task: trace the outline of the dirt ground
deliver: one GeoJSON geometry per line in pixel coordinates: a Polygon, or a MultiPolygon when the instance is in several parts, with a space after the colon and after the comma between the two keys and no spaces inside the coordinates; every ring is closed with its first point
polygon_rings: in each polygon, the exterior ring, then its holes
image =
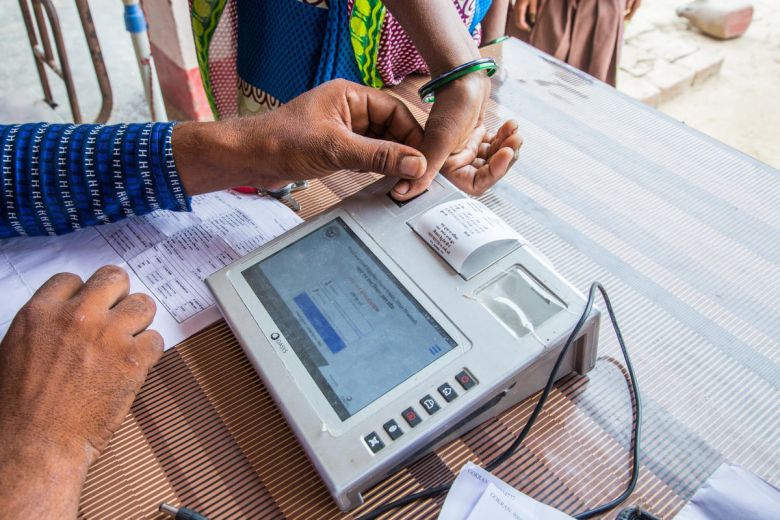
{"type": "Polygon", "coordinates": [[[673,117],[780,170],[780,2],[776,0],[753,0],[755,11],[752,25],[742,37],[728,41],[720,41],[704,36],[694,29],[684,29],[688,23],[676,17],[675,8],[688,2],[677,0],[644,0],[632,23],[636,26],[629,30],[637,30],[649,24],[662,31],[685,31],[701,48],[710,47],[721,52],[725,59],[720,74],[699,85],[695,85],[678,97],[661,105],[659,109],[673,117]]]}

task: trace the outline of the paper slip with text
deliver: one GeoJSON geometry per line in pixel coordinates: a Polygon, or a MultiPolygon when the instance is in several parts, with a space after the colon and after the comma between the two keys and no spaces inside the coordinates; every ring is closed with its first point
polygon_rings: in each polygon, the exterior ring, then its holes
{"type": "Polygon", "coordinates": [[[302,222],[301,218],[277,200],[225,191],[193,197],[191,213],[159,211],[140,217],[132,217],[119,222],[86,229],[62,236],[13,238],[0,241],[0,293],[4,296],[0,305],[0,337],[4,336],[14,315],[44,281],[57,272],[73,272],[85,280],[102,265],[115,264],[125,268],[130,276],[131,292],[143,292],[152,296],[157,305],[157,313],[152,327],[162,334],[168,349],[219,319],[220,315],[211,294],[203,281],[207,276],[302,222]]]}
{"type": "Polygon", "coordinates": [[[525,242],[517,232],[481,202],[471,199],[457,199],[437,205],[426,212],[413,223],[413,230],[454,269],[467,280],[500,258],[520,246],[525,242]]]}
{"type": "Polygon", "coordinates": [[[482,468],[468,461],[461,470],[449,491],[438,520],[574,520],[570,516],[537,501],[520,492],[482,468]]]}

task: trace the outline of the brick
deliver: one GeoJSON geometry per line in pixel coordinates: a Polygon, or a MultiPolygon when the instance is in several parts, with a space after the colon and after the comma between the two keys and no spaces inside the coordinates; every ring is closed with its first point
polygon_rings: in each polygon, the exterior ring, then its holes
{"type": "Polygon", "coordinates": [[[719,73],[724,60],[724,56],[716,52],[704,50],[700,50],[695,53],[685,57],[675,63],[690,69],[694,72],[693,84],[697,84],[719,73]]]}
{"type": "Polygon", "coordinates": [[[692,85],[695,74],[692,70],[676,63],[671,63],[664,60],[656,60],[653,70],[643,77],[660,89],[660,102],[665,102],[677,96],[687,89],[692,85]]]}
{"type": "Polygon", "coordinates": [[[628,43],[641,35],[654,31],[655,29],[654,25],[640,17],[636,17],[625,25],[624,41],[628,43]]]}
{"type": "Polygon", "coordinates": [[[632,45],[642,49],[658,57],[670,62],[676,61],[686,56],[693,54],[698,50],[698,46],[684,36],[666,33],[657,30],[640,35],[632,40],[632,45]]]}
{"type": "Polygon", "coordinates": [[[660,90],[657,86],[645,79],[635,77],[630,74],[622,72],[618,72],[617,85],[618,90],[631,97],[651,106],[656,107],[660,104],[660,90]]]}
{"type": "Polygon", "coordinates": [[[635,77],[641,77],[651,71],[654,65],[655,57],[642,49],[630,44],[625,44],[622,49],[620,59],[620,68],[631,74],[635,77]]]}

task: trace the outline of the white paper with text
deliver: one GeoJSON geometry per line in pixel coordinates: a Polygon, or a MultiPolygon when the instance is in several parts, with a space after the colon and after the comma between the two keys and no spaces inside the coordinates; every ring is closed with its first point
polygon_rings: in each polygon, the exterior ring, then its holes
{"type": "Polygon", "coordinates": [[[511,227],[482,203],[472,199],[459,199],[440,204],[427,211],[414,223],[413,228],[449,265],[464,277],[468,279],[507,253],[523,244],[523,238],[511,227]]]}
{"type": "Polygon", "coordinates": [[[464,465],[449,491],[438,520],[574,520],[570,516],[539,502],[520,492],[482,468],[470,462],[464,465]]]}
{"type": "Polygon", "coordinates": [[[4,335],[14,315],[44,281],[57,272],[73,272],[85,280],[99,267],[109,264],[119,265],[127,270],[130,276],[131,292],[143,292],[152,296],[157,304],[157,314],[152,326],[163,335],[167,349],[216,321],[220,316],[212,296],[203,281],[207,276],[302,222],[296,214],[276,200],[226,191],[193,197],[191,213],[161,211],[56,237],[12,238],[0,242],[0,292],[5,296],[0,303],[0,338],[4,335]]]}

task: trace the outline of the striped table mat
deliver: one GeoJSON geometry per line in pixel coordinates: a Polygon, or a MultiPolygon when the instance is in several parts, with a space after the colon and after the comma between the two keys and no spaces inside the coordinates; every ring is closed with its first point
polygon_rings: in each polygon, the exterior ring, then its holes
{"type": "MultiPolygon", "coordinates": [[[[504,67],[493,79],[494,91],[485,116],[489,129],[508,117],[518,119],[526,144],[510,175],[481,199],[549,257],[563,275],[583,291],[597,278],[609,289],[636,366],[645,404],[643,457],[638,488],[626,504],[639,504],[662,518],[671,518],[709,475],[724,461],[741,464],[775,485],[780,484],[779,374],[780,302],[780,174],[623,96],[514,40],[490,52],[502,53],[504,67]]],[[[522,428],[535,402],[532,398],[393,475],[365,494],[366,505],[347,516],[339,512],[225,323],[221,321],[167,352],[150,374],[129,415],[107,449],[89,473],[80,506],[82,519],[162,518],[156,507],[163,501],[195,508],[213,520],[233,518],[351,518],[383,502],[451,480],[467,460],[483,463],[492,459],[522,428]]],[[[531,497],[573,514],[618,496],[628,481],[631,410],[623,362],[608,323],[602,323],[598,364],[587,376],[570,375],[558,382],[532,434],[514,457],[494,473],[531,497]]],[[[373,180],[374,175],[341,173],[315,183],[301,196],[303,218],[314,216],[373,180]]],[[[443,499],[418,502],[385,516],[389,518],[435,518],[443,499]]],[[[428,108],[416,100],[417,79],[394,90],[422,121],[428,108]]]]}

